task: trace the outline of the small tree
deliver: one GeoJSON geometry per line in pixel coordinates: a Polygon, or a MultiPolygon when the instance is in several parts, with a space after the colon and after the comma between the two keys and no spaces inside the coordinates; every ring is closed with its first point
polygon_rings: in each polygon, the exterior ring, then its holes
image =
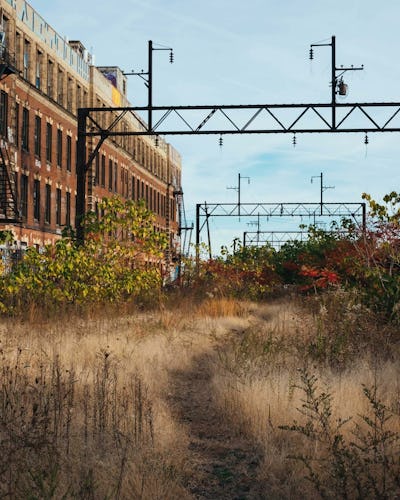
{"type": "Polygon", "coordinates": [[[144,207],[144,203],[125,202],[116,197],[104,200],[98,206],[102,215],[99,219],[95,213],[89,213],[85,220],[86,236],[84,245],[78,245],[71,237],[66,235],[54,245],[48,245],[40,253],[31,247],[22,262],[10,275],[3,277],[1,293],[4,311],[19,310],[31,302],[44,307],[55,305],[100,303],[106,301],[126,300],[159,290],[162,280],[162,266],[163,252],[166,246],[166,236],[154,230],[154,215],[144,207]]]}

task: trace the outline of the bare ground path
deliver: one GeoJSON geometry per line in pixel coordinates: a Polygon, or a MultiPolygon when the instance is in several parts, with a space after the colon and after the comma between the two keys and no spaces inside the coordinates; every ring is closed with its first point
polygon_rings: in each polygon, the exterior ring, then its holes
{"type": "Polygon", "coordinates": [[[194,499],[233,500],[244,500],[269,498],[264,488],[257,480],[257,469],[262,457],[255,445],[242,436],[238,436],[230,427],[219,408],[215,403],[212,388],[212,367],[217,353],[214,349],[194,357],[190,369],[171,372],[171,383],[172,391],[167,399],[176,421],[186,426],[189,433],[189,451],[194,472],[186,487],[194,499]]]}

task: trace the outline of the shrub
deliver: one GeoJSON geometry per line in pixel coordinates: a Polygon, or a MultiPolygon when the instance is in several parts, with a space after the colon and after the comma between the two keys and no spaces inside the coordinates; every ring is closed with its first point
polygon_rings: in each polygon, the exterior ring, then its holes
{"type": "Polygon", "coordinates": [[[101,220],[92,212],[85,219],[86,235],[84,244],[78,245],[71,237],[65,236],[54,245],[47,245],[41,253],[30,247],[21,263],[9,274],[2,277],[1,296],[3,311],[8,312],[25,310],[29,304],[37,304],[44,308],[65,306],[70,304],[82,306],[89,304],[129,299],[154,293],[160,288],[162,281],[162,268],[161,264],[166,243],[165,234],[154,232],[153,225],[153,217],[143,204],[130,201],[124,202],[117,198],[102,200],[98,209],[103,213],[101,220]]]}

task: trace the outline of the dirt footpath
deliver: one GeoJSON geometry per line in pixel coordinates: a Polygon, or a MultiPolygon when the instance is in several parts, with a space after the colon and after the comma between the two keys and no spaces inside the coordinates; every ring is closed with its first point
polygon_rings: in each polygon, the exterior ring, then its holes
{"type": "Polygon", "coordinates": [[[194,473],[186,486],[195,499],[232,500],[264,499],[268,498],[264,488],[257,480],[257,469],[262,457],[260,453],[255,446],[243,437],[237,435],[229,426],[214,400],[212,388],[212,375],[213,357],[218,355],[213,350],[194,358],[189,370],[171,372],[171,385],[173,389],[167,400],[177,422],[185,426],[188,430],[190,442],[189,447],[189,454],[194,473]]]}

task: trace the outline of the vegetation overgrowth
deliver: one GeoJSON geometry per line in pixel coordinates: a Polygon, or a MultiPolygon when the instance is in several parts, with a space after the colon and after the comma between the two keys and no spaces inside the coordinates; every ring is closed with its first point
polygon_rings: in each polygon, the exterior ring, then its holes
{"type": "MultiPolygon", "coordinates": [[[[235,242],[233,253],[226,247],[222,248],[220,257],[201,261],[197,267],[190,259],[184,262],[181,275],[182,284],[200,293],[259,300],[293,288],[302,293],[313,293],[333,289],[341,289],[354,292],[359,302],[391,321],[397,321],[400,313],[400,195],[394,192],[384,197],[384,204],[379,204],[366,194],[362,195],[369,205],[367,225],[362,228],[347,219],[328,232],[310,225],[308,240],[288,242],[278,251],[268,245],[257,247],[245,247],[235,242]]],[[[154,215],[140,202],[124,202],[116,197],[103,200],[98,207],[100,215],[89,212],[84,222],[86,232],[84,245],[76,245],[72,231],[65,231],[64,237],[54,245],[49,245],[39,252],[30,248],[22,261],[9,272],[2,275],[0,285],[0,308],[4,314],[18,314],[32,307],[57,311],[73,306],[83,308],[97,304],[116,302],[160,300],[166,271],[162,264],[167,241],[164,233],[154,231],[154,215]]]]}
{"type": "Polygon", "coordinates": [[[189,281],[197,280],[197,285],[214,291],[221,295],[231,295],[244,298],[262,299],[274,294],[283,288],[295,287],[297,291],[304,293],[318,293],[326,290],[341,289],[354,292],[360,304],[364,304],[387,320],[398,321],[400,312],[400,194],[393,192],[383,198],[384,204],[379,204],[368,195],[363,195],[369,206],[368,216],[365,227],[358,227],[351,220],[343,220],[340,225],[336,224],[328,231],[312,226],[308,227],[309,238],[305,241],[297,241],[287,242],[277,251],[269,246],[253,247],[245,247],[235,242],[233,253],[225,246],[220,257],[201,261],[200,268],[190,274],[189,281]]]}
{"type": "Polygon", "coordinates": [[[118,301],[143,300],[154,295],[161,287],[163,276],[162,261],[166,243],[166,234],[154,231],[154,216],[142,202],[123,201],[116,197],[104,200],[99,205],[100,218],[96,213],[89,213],[85,220],[85,242],[79,246],[74,239],[74,235],[70,230],[66,230],[63,238],[54,245],[48,245],[38,252],[35,248],[29,248],[21,262],[9,273],[3,275],[0,290],[0,304],[3,312],[10,314],[27,312],[32,307],[58,313],[65,307],[74,306],[79,308],[118,301]]]}
{"type": "Polygon", "coordinates": [[[186,262],[181,287],[163,288],[162,256],[166,237],[154,231],[152,217],[144,206],[112,199],[102,202],[103,219],[88,216],[86,245],[76,247],[71,234],[42,253],[30,251],[21,264],[3,277],[0,290],[3,314],[0,324],[0,495],[6,498],[149,498],[198,498],[224,498],[228,483],[243,487],[239,468],[211,467],[209,462],[220,464],[221,457],[244,456],[235,446],[234,436],[242,436],[257,452],[257,459],[249,465],[255,472],[250,489],[257,484],[258,496],[248,491],[248,498],[333,498],[391,499],[400,496],[400,443],[399,220],[399,195],[391,192],[380,205],[365,194],[371,210],[365,232],[349,225],[347,238],[311,228],[308,242],[288,243],[279,253],[269,247],[226,249],[221,258],[205,261],[195,270],[186,262]],[[232,431],[231,438],[213,447],[208,440],[217,439],[223,421],[232,431]],[[205,410],[214,416],[205,435],[195,427],[209,417],[205,410]],[[199,381],[207,387],[204,401],[193,389],[199,381]],[[189,421],[183,411],[189,404],[194,408],[189,421]],[[185,387],[176,382],[180,375],[187,379],[185,387]],[[196,373],[196,366],[207,373],[196,373]]]}

